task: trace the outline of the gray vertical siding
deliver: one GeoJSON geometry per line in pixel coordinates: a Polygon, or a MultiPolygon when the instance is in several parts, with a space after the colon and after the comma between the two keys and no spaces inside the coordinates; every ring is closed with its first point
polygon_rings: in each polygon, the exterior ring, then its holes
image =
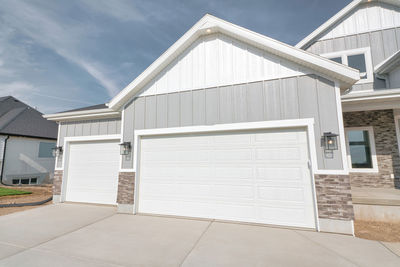
{"type": "MultiPolygon", "coordinates": [[[[98,120],[82,121],[62,122],[60,123],[58,144],[63,146],[65,137],[84,136],[103,135],[107,135],[120,134],[121,130],[121,118],[113,118],[111,119],[104,119],[98,120]]],[[[57,167],[62,167],[62,155],[57,160],[57,167]]],[[[128,119],[130,119],[129,114],[128,115],[128,119]]]]}
{"type": "MultiPolygon", "coordinates": [[[[376,66],[396,52],[400,50],[400,28],[393,28],[389,29],[381,30],[371,32],[324,40],[320,40],[315,42],[305,50],[318,54],[322,54],[366,47],[370,47],[371,51],[372,63],[374,67],[376,66]]],[[[374,83],[366,84],[361,84],[353,86],[353,90],[361,90],[384,89],[386,85],[384,81],[375,78],[374,83]]]]}
{"type": "MultiPolygon", "coordinates": [[[[135,125],[135,129],[140,129],[145,125],[157,125],[153,128],[176,127],[194,125],[205,125],[259,121],[307,118],[315,118],[315,140],[317,147],[319,169],[342,169],[342,159],[340,151],[336,151],[333,158],[325,157],[322,150],[319,146],[321,134],[329,131],[339,133],[335,91],[333,82],[313,75],[303,76],[244,84],[188,91],[152,96],[156,99],[155,104],[153,99],[149,100],[148,96],[135,99],[125,110],[124,117],[125,126],[135,125]],[[140,123],[131,120],[139,119],[140,123]],[[156,113],[156,122],[153,120],[156,113]],[[149,124],[146,119],[152,120],[149,124]],[[146,106],[151,103],[151,107],[146,106]]],[[[133,142],[134,127],[125,127],[124,132],[124,139],[133,142]]],[[[125,158],[122,165],[123,168],[132,168],[132,158],[125,158]]]]}

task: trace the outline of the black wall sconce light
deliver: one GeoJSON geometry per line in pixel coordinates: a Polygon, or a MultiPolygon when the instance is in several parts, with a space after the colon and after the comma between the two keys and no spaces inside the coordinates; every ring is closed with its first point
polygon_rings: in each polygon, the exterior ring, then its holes
{"type": "Polygon", "coordinates": [[[328,151],[338,150],[338,142],[337,140],[338,134],[337,134],[330,132],[325,132],[321,138],[321,147],[324,147],[324,150],[330,150],[328,151]]]}
{"type": "Polygon", "coordinates": [[[61,146],[57,146],[53,148],[52,149],[52,153],[53,157],[57,157],[63,153],[63,147],[61,146]]]}
{"type": "Polygon", "coordinates": [[[120,155],[129,155],[129,154],[131,151],[131,142],[123,142],[119,144],[120,146],[120,155]]]}

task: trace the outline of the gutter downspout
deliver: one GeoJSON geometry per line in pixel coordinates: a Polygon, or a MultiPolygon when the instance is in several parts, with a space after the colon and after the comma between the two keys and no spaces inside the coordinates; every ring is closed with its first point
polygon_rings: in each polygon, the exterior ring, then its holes
{"type": "Polygon", "coordinates": [[[7,136],[4,140],[3,157],[1,168],[0,175],[0,183],[3,185],[10,186],[4,183],[3,182],[3,174],[4,170],[5,162],[6,151],[7,141],[9,138],[9,136],[7,136]]]}

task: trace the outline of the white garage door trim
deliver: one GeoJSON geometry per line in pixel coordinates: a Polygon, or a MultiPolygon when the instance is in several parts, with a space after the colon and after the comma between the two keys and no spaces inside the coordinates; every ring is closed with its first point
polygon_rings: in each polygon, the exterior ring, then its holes
{"type": "Polygon", "coordinates": [[[276,121],[250,122],[246,123],[223,124],[208,126],[194,126],[170,128],[136,130],[135,132],[133,156],[134,158],[134,166],[133,170],[136,174],[134,194],[135,198],[134,205],[134,213],[137,213],[138,208],[137,204],[139,200],[138,191],[138,185],[140,177],[139,162],[138,163],[140,152],[140,137],[152,135],[151,136],[171,134],[199,133],[231,131],[250,130],[293,128],[297,128],[302,127],[306,128],[307,136],[309,141],[308,146],[310,156],[311,170],[312,194],[313,192],[315,219],[315,225],[318,232],[319,230],[319,225],[317,203],[315,183],[314,178],[314,174],[317,170],[317,159],[315,143],[314,126],[314,118],[309,118],[307,119],[284,120],[276,121]]]}
{"type": "Polygon", "coordinates": [[[63,152],[63,160],[62,164],[63,168],[63,176],[61,188],[61,201],[64,202],[66,201],[66,191],[68,176],[68,165],[70,146],[71,143],[81,142],[100,141],[113,141],[111,140],[119,141],[121,140],[121,136],[122,135],[119,134],[115,135],[100,135],[88,136],[66,137],[64,139],[63,152]]]}

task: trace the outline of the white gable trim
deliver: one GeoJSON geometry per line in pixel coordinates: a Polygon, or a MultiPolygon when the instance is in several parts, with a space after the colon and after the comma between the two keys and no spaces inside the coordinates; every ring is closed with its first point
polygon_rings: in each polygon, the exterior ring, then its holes
{"type": "Polygon", "coordinates": [[[359,72],[351,68],[305,51],[295,48],[291,46],[238,26],[212,16],[207,14],[186,33],[173,45],[154,62],[141,74],[107,104],[113,110],[118,110],[137,93],[161,71],[177,57],[182,52],[200,36],[218,32],[237,39],[244,42],[296,63],[310,69],[339,81],[342,89],[352,86],[355,82],[359,80],[359,72]]]}
{"type": "Polygon", "coordinates": [[[300,41],[295,47],[298,48],[305,49],[312,41],[323,33],[336,23],[343,18],[352,11],[358,6],[363,3],[376,2],[381,2],[389,4],[396,6],[400,6],[400,1],[398,0],[354,0],[344,8],[315,30],[310,34],[300,41]]]}

